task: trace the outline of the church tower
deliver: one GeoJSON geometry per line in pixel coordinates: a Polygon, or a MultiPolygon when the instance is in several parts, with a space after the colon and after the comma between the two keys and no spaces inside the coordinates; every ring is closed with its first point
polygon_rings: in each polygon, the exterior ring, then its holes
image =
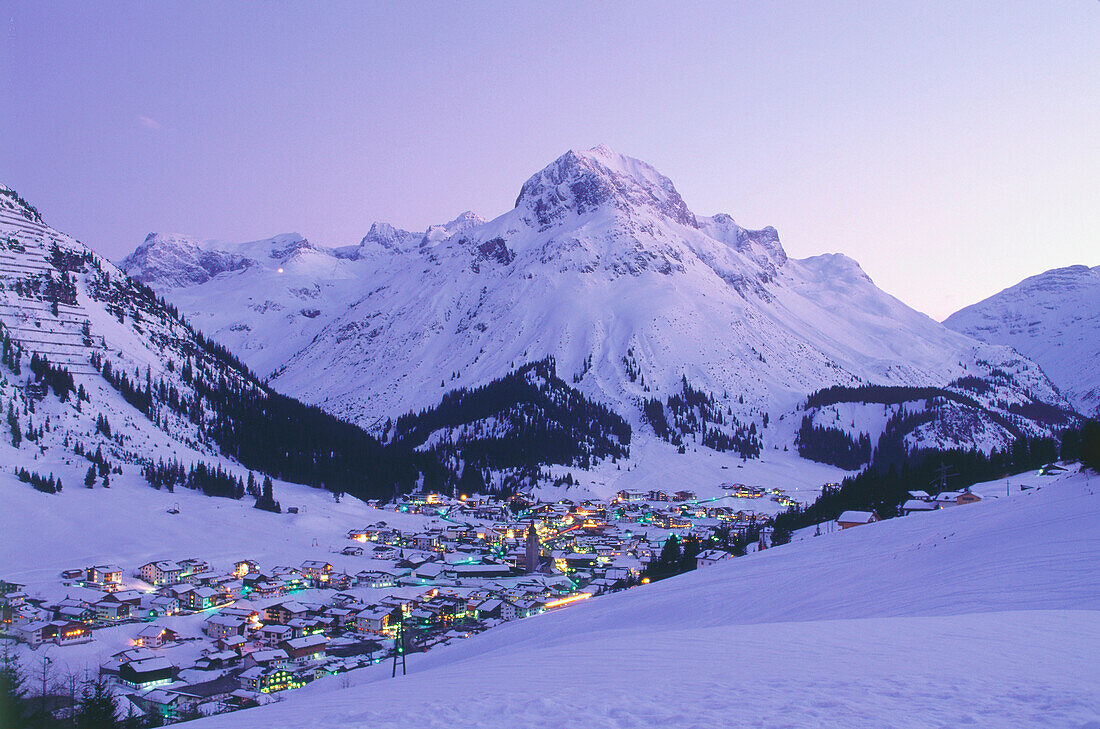
{"type": "Polygon", "coordinates": [[[533,523],[528,528],[526,537],[525,570],[528,575],[539,571],[541,560],[541,547],[536,529],[533,523]]]}

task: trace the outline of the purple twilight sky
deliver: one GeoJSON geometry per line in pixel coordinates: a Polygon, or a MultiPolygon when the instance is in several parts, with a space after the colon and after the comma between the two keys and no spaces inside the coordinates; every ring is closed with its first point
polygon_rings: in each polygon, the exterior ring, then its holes
{"type": "Polygon", "coordinates": [[[0,61],[0,179],[39,207],[48,222],[118,260],[154,230],[241,242],[293,230],[327,246],[357,242],[375,219],[418,230],[470,209],[490,219],[510,208],[523,181],[566,150],[604,143],[653,165],[673,180],[690,207],[701,215],[727,211],[746,227],[776,226],[787,250],[797,257],[838,250],[856,258],[882,288],[937,319],[1048,267],[1100,263],[1100,3],[1093,1],[1015,2],[431,3],[24,3],[4,0],[0,61]]]}

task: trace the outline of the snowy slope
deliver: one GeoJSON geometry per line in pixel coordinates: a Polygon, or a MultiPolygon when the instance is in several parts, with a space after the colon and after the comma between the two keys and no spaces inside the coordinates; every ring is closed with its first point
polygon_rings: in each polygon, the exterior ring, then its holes
{"type": "MultiPolygon", "coordinates": [[[[969,506],[922,514],[826,535],[730,561],[657,584],[591,600],[564,611],[513,623],[453,646],[410,658],[410,676],[392,681],[386,665],[351,676],[349,689],[338,679],[323,679],[277,704],[202,721],[197,727],[498,727],[503,715],[516,725],[550,728],[573,722],[595,727],[696,726],[836,727],[873,726],[1093,727],[1100,721],[1100,665],[1094,659],[1100,643],[1100,480],[1075,473],[1060,477],[1025,477],[1040,488],[969,506]]],[[[1001,487],[988,483],[990,496],[1001,487]]]]}
{"type": "MultiPolygon", "coordinates": [[[[746,230],[727,215],[704,217],[690,211],[671,181],[646,164],[603,147],[567,153],[523,184],[514,209],[487,223],[471,213],[419,235],[377,224],[359,246],[332,250],[310,246],[308,258],[280,260],[275,243],[249,254],[255,265],[217,275],[201,284],[180,287],[164,271],[147,279],[203,329],[236,352],[281,389],[367,427],[379,427],[388,416],[434,404],[447,389],[482,384],[528,362],[553,354],[563,378],[572,374],[577,387],[641,426],[640,401],[674,394],[685,376],[693,386],[714,395],[719,409],[762,428],[763,413],[787,413],[810,392],[829,385],[872,383],[945,386],[962,375],[984,377],[996,367],[1013,375],[1014,381],[989,393],[988,403],[1063,402],[1036,366],[1007,348],[983,344],[946,328],[878,289],[854,261],[840,254],[797,260],[787,258],[774,229],[746,230]]],[[[128,259],[123,265],[141,276],[146,270],[128,259]]],[[[177,255],[170,245],[162,258],[177,255]]]]}
{"type": "MultiPolygon", "coordinates": [[[[37,214],[10,208],[0,210],[0,327],[21,349],[19,374],[10,366],[0,366],[0,406],[13,407],[22,433],[48,426],[34,444],[25,436],[20,449],[27,457],[7,456],[2,462],[6,466],[23,462],[36,471],[33,461],[50,453],[63,453],[71,459],[78,444],[89,454],[100,448],[112,464],[138,462],[155,454],[191,461],[201,455],[214,462],[212,449],[199,443],[194,423],[167,413],[158,427],[130,404],[102,378],[89,359],[96,355],[136,380],[146,376],[186,389],[176,372],[168,370],[169,359],[182,362],[181,351],[189,351],[196,335],[180,322],[171,320],[151,302],[137,301],[122,272],[72,238],[45,225],[37,214]],[[62,401],[51,391],[39,399],[29,397],[24,387],[31,376],[28,363],[32,354],[47,357],[52,363],[66,367],[74,378],[74,387],[83,387],[89,397],[81,403],[75,393],[62,401]],[[53,310],[40,282],[60,280],[63,275],[71,277],[73,289],[53,310]],[[64,271],[51,262],[55,250],[69,259],[64,271]],[[97,422],[103,416],[111,426],[110,433],[97,431],[97,422]]],[[[2,436],[9,448],[13,434],[5,421],[2,436]]],[[[67,481],[69,487],[82,486],[79,480],[67,481]]]]}
{"type": "Polygon", "coordinates": [[[985,342],[1010,346],[1037,363],[1081,413],[1100,414],[1100,311],[1100,268],[1079,265],[1051,270],[1029,278],[987,299],[956,312],[944,322],[945,326],[985,342]]]}
{"type": "MultiPolygon", "coordinates": [[[[62,478],[65,489],[84,488],[84,475],[93,460],[112,477],[140,473],[143,465],[160,460],[177,460],[186,468],[197,461],[244,476],[246,472],[223,452],[237,453],[215,425],[241,421],[242,409],[230,414],[226,390],[242,397],[278,400],[231,356],[203,340],[169,305],[78,241],[50,227],[14,191],[0,190],[0,300],[0,342],[4,353],[0,366],[0,408],[5,416],[0,425],[0,464],[7,473],[16,465],[47,478],[53,467],[65,462],[79,473],[62,478]],[[48,377],[39,365],[43,357],[59,369],[48,377]]],[[[250,434],[269,439],[278,427],[273,416],[260,416],[247,426],[250,434]]],[[[309,437],[291,432],[284,442],[300,445],[309,437]]],[[[375,443],[360,431],[360,451],[375,443]]],[[[306,409],[299,404],[287,403],[296,417],[306,409]]],[[[307,474],[290,475],[317,484],[307,474]]],[[[257,463],[254,456],[241,456],[246,462],[257,463]]],[[[331,443],[320,445],[328,454],[331,443]]]]}

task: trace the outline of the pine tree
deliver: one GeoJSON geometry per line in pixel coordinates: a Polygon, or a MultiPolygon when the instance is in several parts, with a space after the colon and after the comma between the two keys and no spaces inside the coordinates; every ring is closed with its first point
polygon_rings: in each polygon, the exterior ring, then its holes
{"type": "Polygon", "coordinates": [[[105,680],[97,680],[86,684],[76,711],[74,724],[77,729],[121,729],[121,725],[117,716],[117,708],[113,694],[105,680]]]}
{"type": "Polygon", "coordinates": [[[14,399],[9,402],[9,406],[7,418],[11,433],[13,446],[17,448],[21,445],[22,435],[19,419],[14,409],[14,399]]]}
{"type": "Polygon", "coordinates": [[[96,475],[95,466],[89,466],[89,467],[84,480],[85,485],[89,488],[93,488],[97,477],[96,475]]]}
{"type": "Polygon", "coordinates": [[[1094,420],[1089,420],[1083,426],[1080,439],[1080,459],[1083,464],[1095,471],[1100,472],[1100,421],[1094,420]]]}
{"type": "Polygon", "coordinates": [[[13,729],[23,729],[29,726],[29,718],[25,702],[26,690],[23,686],[24,680],[18,658],[12,643],[5,640],[3,650],[0,656],[0,726],[13,729]]]}

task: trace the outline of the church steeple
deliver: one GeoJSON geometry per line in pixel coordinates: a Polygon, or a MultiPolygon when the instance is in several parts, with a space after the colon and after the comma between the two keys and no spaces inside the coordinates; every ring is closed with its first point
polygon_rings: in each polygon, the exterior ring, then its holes
{"type": "Polygon", "coordinates": [[[541,547],[536,529],[533,523],[528,528],[526,537],[525,570],[528,575],[538,571],[541,565],[541,547]]]}

